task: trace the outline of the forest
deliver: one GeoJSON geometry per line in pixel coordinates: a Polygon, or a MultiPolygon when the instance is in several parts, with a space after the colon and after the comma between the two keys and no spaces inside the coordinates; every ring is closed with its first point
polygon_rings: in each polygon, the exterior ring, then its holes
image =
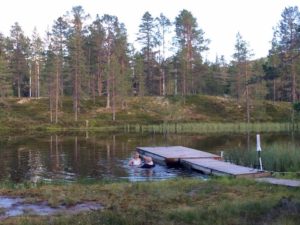
{"type": "Polygon", "coordinates": [[[91,24],[87,24],[88,15],[81,6],[76,6],[54,21],[52,25],[43,37],[35,29],[30,38],[25,35],[21,25],[17,22],[11,26],[10,35],[6,37],[0,33],[0,88],[1,102],[11,97],[45,98],[49,99],[49,111],[51,115],[51,122],[55,123],[59,122],[59,113],[62,109],[63,96],[72,96],[72,106],[74,113],[74,120],[77,122],[83,99],[91,99],[95,102],[98,96],[103,96],[106,100],[106,108],[111,109],[114,115],[116,107],[126,108],[126,98],[132,96],[187,96],[200,94],[232,98],[244,104],[247,111],[247,122],[250,118],[249,110],[253,102],[259,100],[284,101],[298,104],[299,98],[300,56],[300,13],[297,6],[284,8],[280,20],[274,30],[271,48],[267,57],[253,60],[253,52],[248,42],[242,38],[242,34],[237,32],[232,61],[227,62],[223,55],[217,56],[214,62],[206,61],[203,56],[205,51],[209,51],[209,39],[198,25],[197,19],[188,11],[184,9],[174,18],[168,18],[161,13],[159,17],[154,18],[149,12],[145,12],[141,19],[135,43],[129,43],[125,24],[118,20],[118,16],[108,15],[97,15],[91,24]],[[175,36],[170,39],[171,30],[175,36]],[[141,46],[140,50],[136,48],[137,44],[141,46]]]}

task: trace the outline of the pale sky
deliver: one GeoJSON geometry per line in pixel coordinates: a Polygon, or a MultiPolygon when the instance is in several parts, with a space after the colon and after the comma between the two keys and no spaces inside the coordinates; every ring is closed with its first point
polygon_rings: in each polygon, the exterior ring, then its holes
{"type": "Polygon", "coordinates": [[[234,51],[234,46],[237,32],[240,32],[244,40],[248,42],[250,47],[255,54],[253,58],[258,58],[266,56],[271,46],[270,44],[273,34],[273,28],[277,25],[281,18],[281,14],[285,7],[292,6],[298,6],[300,9],[300,0],[126,0],[31,0],[10,0],[1,2],[0,13],[0,32],[5,35],[9,35],[10,29],[15,22],[19,23],[27,36],[31,37],[32,32],[35,26],[42,37],[44,35],[47,27],[51,28],[54,20],[71,10],[73,6],[81,5],[87,14],[91,14],[91,20],[95,19],[96,14],[102,15],[107,14],[118,16],[120,22],[124,23],[127,29],[129,38],[129,42],[134,43],[143,14],[148,10],[153,17],[159,16],[163,12],[172,22],[182,9],[186,9],[190,11],[197,20],[199,26],[205,33],[205,37],[211,40],[209,47],[211,49],[202,55],[209,60],[214,61],[216,56],[224,55],[226,60],[230,61],[234,51]]]}

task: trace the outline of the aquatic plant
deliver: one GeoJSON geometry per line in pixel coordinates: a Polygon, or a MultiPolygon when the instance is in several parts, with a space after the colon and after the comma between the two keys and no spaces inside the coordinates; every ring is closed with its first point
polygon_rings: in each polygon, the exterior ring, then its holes
{"type": "MultiPolygon", "coordinates": [[[[300,171],[300,146],[291,142],[286,143],[279,143],[268,145],[266,147],[261,153],[262,160],[264,169],[270,171],[274,172],[287,173],[295,173],[300,171]]],[[[234,149],[225,153],[225,159],[234,163],[247,166],[259,168],[259,166],[256,149],[252,147],[249,149],[244,151],[240,149],[234,149]]]]}
{"type": "Polygon", "coordinates": [[[299,124],[294,124],[294,126],[290,123],[276,123],[272,122],[260,123],[218,123],[195,122],[191,123],[166,123],[147,125],[140,125],[138,124],[131,128],[126,127],[126,132],[138,132],[142,133],[146,132],[157,133],[204,133],[202,134],[211,133],[234,133],[257,132],[279,132],[286,131],[299,130],[299,124]]]}

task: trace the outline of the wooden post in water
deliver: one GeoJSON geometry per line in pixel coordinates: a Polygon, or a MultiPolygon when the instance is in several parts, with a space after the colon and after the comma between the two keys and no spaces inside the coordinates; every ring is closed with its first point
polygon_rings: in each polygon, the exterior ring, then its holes
{"type": "Polygon", "coordinates": [[[257,150],[259,163],[260,169],[260,171],[263,171],[263,169],[261,157],[261,152],[262,148],[261,150],[260,139],[260,135],[258,134],[256,135],[257,145],[257,150]]]}

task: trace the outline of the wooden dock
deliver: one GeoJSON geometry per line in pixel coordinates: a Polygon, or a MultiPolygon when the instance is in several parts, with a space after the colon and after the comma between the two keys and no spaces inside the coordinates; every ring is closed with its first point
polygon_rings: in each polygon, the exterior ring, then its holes
{"type": "Polygon", "coordinates": [[[153,159],[155,161],[162,164],[169,164],[178,163],[183,159],[195,159],[204,158],[221,159],[221,157],[217,155],[202,151],[185,147],[181,146],[170,146],[166,147],[137,147],[137,151],[141,153],[143,155],[151,156],[153,159]]]}
{"type": "Polygon", "coordinates": [[[184,159],[181,161],[184,166],[190,168],[200,171],[206,174],[212,174],[220,176],[227,175],[237,177],[263,177],[268,176],[271,174],[270,173],[251,168],[238,165],[220,160],[210,159],[184,159]]]}
{"type": "Polygon", "coordinates": [[[255,169],[234,164],[228,162],[224,162],[220,156],[206,152],[181,146],[169,146],[167,147],[137,147],[137,151],[144,155],[151,156],[155,162],[167,165],[172,164],[176,164],[205,173],[206,174],[211,174],[221,176],[227,175],[237,177],[261,177],[270,176],[270,173],[266,171],[262,171],[255,169]]]}

